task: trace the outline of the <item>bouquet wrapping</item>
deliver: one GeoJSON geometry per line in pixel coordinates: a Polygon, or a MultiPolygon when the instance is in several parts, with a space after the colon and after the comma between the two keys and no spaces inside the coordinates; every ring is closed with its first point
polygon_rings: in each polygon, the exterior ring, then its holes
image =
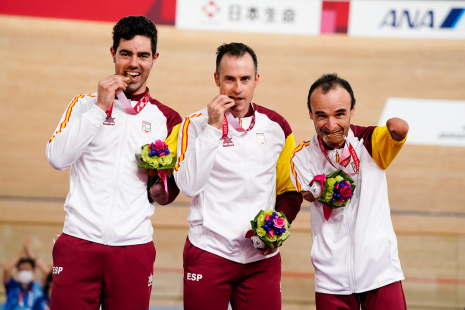
{"type": "Polygon", "coordinates": [[[135,154],[137,158],[141,160],[142,162],[138,164],[138,168],[144,168],[149,169],[149,176],[147,186],[149,201],[153,202],[149,192],[150,188],[161,179],[164,183],[165,191],[168,192],[166,178],[171,169],[173,169],[176,163],[176,156],[173,156],[170,151],[167,144],[160,140],[155,140],[157,141],[147,144],[146,144],[141,147],[142,151],[141,154],[135,154]]]}
{"type": "Polygon", "coordinates": [[[279,247],[290,235],[289,229],[290,225],[286,217],[282,212],[271,210],[261,210],[251,222],[252,228],[246,235],[246,239],[252,237],[252,243],[258,250],[265,250],[264,245],[265,245],[272,249],[279,247]],[[251,236],[255,233],[257,236],[251,236]]]}
{"type": "Polygon", "coordinates": [[[324,186],[322,194],[317,200],[321,203],[327,206],[332,209],[343,207],[350,203],[352,197],[356,186],[355,187],[354,180],[347,174],[341,170],[336,170],[326,176],[326,180],[324,182],[324,186]]]}

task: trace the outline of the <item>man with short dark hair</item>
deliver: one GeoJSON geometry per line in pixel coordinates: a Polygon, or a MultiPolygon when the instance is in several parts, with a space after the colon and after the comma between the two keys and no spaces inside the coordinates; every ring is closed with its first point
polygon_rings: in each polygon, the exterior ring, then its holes
{"type": "Polygon", "coordinates": [[[283,212],[291,223],[300,209],[302,198],[296,191],[289,178],[289,159],[295,143],[291,128],[285,119],[275,112],[252,102],[254,91],[258,84],[257,57],[251,48],[241,43],[232,43],[220,46],[217,51],[216,71],[213,76],[220,93],[202,110],[187,117],[182,124],[178,141],[180,153],[174,174],[178,186],[186,196],[193,197],[189,214],[190,229],[184,250],[184,310],[227,310],[229,300],[233,309],[263,309],[274,310],[281,309],[281,293],[280,289],[281,267],[279,252],[268,249],[262,252],[256,249],[245,235],[251,228],[251,222],[260,210],[275,210],[283,212]]]}
{"type": "Polygon", "coordinates": [[[293,151],[291,159],[291,178],[297,189],[307,201],[311,201],[311,222],[313,245],[311,257],[315,270],[316,306],[318,310],[334,310],[339,309],[356,310],[361,308],[365,310],[406,310],[406,304],[401,282],[404,278],[397,252],[397,242],[390,217],[385,170],[394,159],[403,146],[406,139],[409,127],[405,121],[395,118],[387,120],[386,126],[363,127],[350,124],[351,117],[355,114],[355,99],[350,83],[334,74],[325,74],[311,86],[307,100],[310,118],[314,123],[316,133],[310,141],[305,141],[293,151]],[[326,176],[340,169],[353,179],[355,186],[355,192],[344,190],[337,193],[337,188],[348,185],[342,180],[330,178],[324,190],[326,176]],[[339,208],[331,209],[327,206],[339,202],[339,208]],[[332,185],[329,192],[330,180],[332,185]]]}
{"type": "Polygon", "coordinates": [[[98,82],[98,93],[77,96],[71,101],[47,147],[47,156],[50,163],[56,169],[63,170],[71,166],[70,179],[70,191],[65,203],[66,217],[62,235],[58,239],[54,247],[53,256],[54,263],[51,305],[53,309],[99,309],[100,295],[105,309],[148,309],[153,277],[153,266],[156,253],[152,239],[153,229],[149,218],[154,212],[153,201],[162,205],[172,202],[179,192],[173,178],[168,176],[168,194],[164,189],[163,183],[157,183],[147,189],[148,170],[138,169],[135,154],[140,152],[142,145],[161,140],[166,142],[172,155],[176,154],[178,130],[182,120],[178,113],[152,98],[146,85],[152,67],[160,54],[156,52],[157,30],[153,22],[142,16],[129,16],[120,20],[113,28],[113,45],[110,49],[116,73],[98,82]]]}

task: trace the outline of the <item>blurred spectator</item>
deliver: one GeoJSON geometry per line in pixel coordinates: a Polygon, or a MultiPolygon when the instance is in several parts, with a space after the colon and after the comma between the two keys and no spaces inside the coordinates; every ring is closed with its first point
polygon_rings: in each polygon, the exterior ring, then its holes
{"type": "Polygon", "coordinates": [[[36,258],[32,251],[30,239],[27,239],[20,254],[14,258],[11,262],[2,266],[3,270],[3,282],[5,286],[6,296],[7,298],[4,310],[34,310],[38,309],[43,310],[48,308],[36,308],[36,304],[39,300],[44,299],[44,292],[40,283],[34,280],[36,267],[45,275],[51,274],[52,267],[40,259],[36,258]],[[12,275],[12,271],[16,265],[17,273],[16,278],[12,275]]]}

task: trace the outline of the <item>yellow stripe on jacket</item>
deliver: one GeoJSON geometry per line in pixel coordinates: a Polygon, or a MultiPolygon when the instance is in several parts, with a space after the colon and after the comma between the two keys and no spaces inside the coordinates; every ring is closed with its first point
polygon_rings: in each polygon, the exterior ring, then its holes
{"type": "Polygon", "coordinates": [[[67,110],[65,118],[61,124],[59,128],[54,135],[50,138],[49,143],[55,138],[56,134],[60,133],[62,129],[64,129],[69,121],[72,111],[76,103],[80,98],[84,98],[86,96],[90,97],[94,97],[96,96],[92,95],[81,94],[73,99],[69,105],[67,110]]]}
{"type": "Polygon", "coordinates": [[[381,126],[375,128],[372,135],[372,157],[374,161],[378,164],[381,169],[385,170],[391,163],[397,155],[402,148],[405,142],[407,137],[401,141],[397,141],[392,138],[390,133],[386,126],[381,126]]]}
{"type": "Polygon", "coordinates": [[[285,192],[296,191],[296,189],[293,184],[290,178],[289,161],[292,153],[295,148],[295,141],[293,133],[292,133],[287,136],[284,147],[278,159],[276,169],[276,196],[285,193],[285,192]]]}
{"type": "Polygon", "coordinates": [[[177,149],[178,135],[181,123],[172,128],[172,130],[169,136],[165,139],[165,143],[167,144],[171,154],[174,156],[178,155],[177,154],[177,149]]]}
{"type": "Polygon", "coordinates": [[[290,162],[291,170],[296,182],[298,192],[301,192],[301,186],[299,181],[298,180],[297,173],[294,166],[293,159],[294,158],[296,153],[302,150],[304,146],[306,146],[310,145],[310,141],[303,141],[299,146],[294,149],[290,158],[290,162]]]}
{"type": "Polygon", "coordinates": [[[176,165],[174,169],[178,171],[180,164],[184,159],[185,157],[185,153],[187,149],[188,143],[188,129],[190,122],[190,118],[194,117],[198,117],[204,115],[201,113],[197,114],[196,114],[186,117],[182,130],[182,136],[181,153],[179,157],[176,165]]]}

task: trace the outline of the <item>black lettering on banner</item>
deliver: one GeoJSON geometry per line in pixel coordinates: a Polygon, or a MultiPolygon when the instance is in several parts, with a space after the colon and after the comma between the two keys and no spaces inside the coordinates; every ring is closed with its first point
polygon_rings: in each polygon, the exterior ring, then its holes
{"type": "Polygon", "coordinates": [[[258,9],[255,7],[250,7],[247,12],[247,16],[250,20],[254,21],[252,20],[257,20],[259,18],[258,9]]]}
{"type": "Polygon", "coordinates": [[[275,9],[273,8],[266,8],[265,11],[266,18],[266,22],[271,22],[271,23],[275,22],[275,9]]]}
{"type": "Polygon", "coordinates": [[[283,21],[287,23],[291,23],[294,22],[295,16],[295,11],[291,9],[285,9],[283,13],[283,21]]]}
{"type": "Polygon", "coordinates": [[[232,21],[240,21],[241,17],[241,7],[238,5],[231,5],[229,8],[229,19],[232,21]]]}

